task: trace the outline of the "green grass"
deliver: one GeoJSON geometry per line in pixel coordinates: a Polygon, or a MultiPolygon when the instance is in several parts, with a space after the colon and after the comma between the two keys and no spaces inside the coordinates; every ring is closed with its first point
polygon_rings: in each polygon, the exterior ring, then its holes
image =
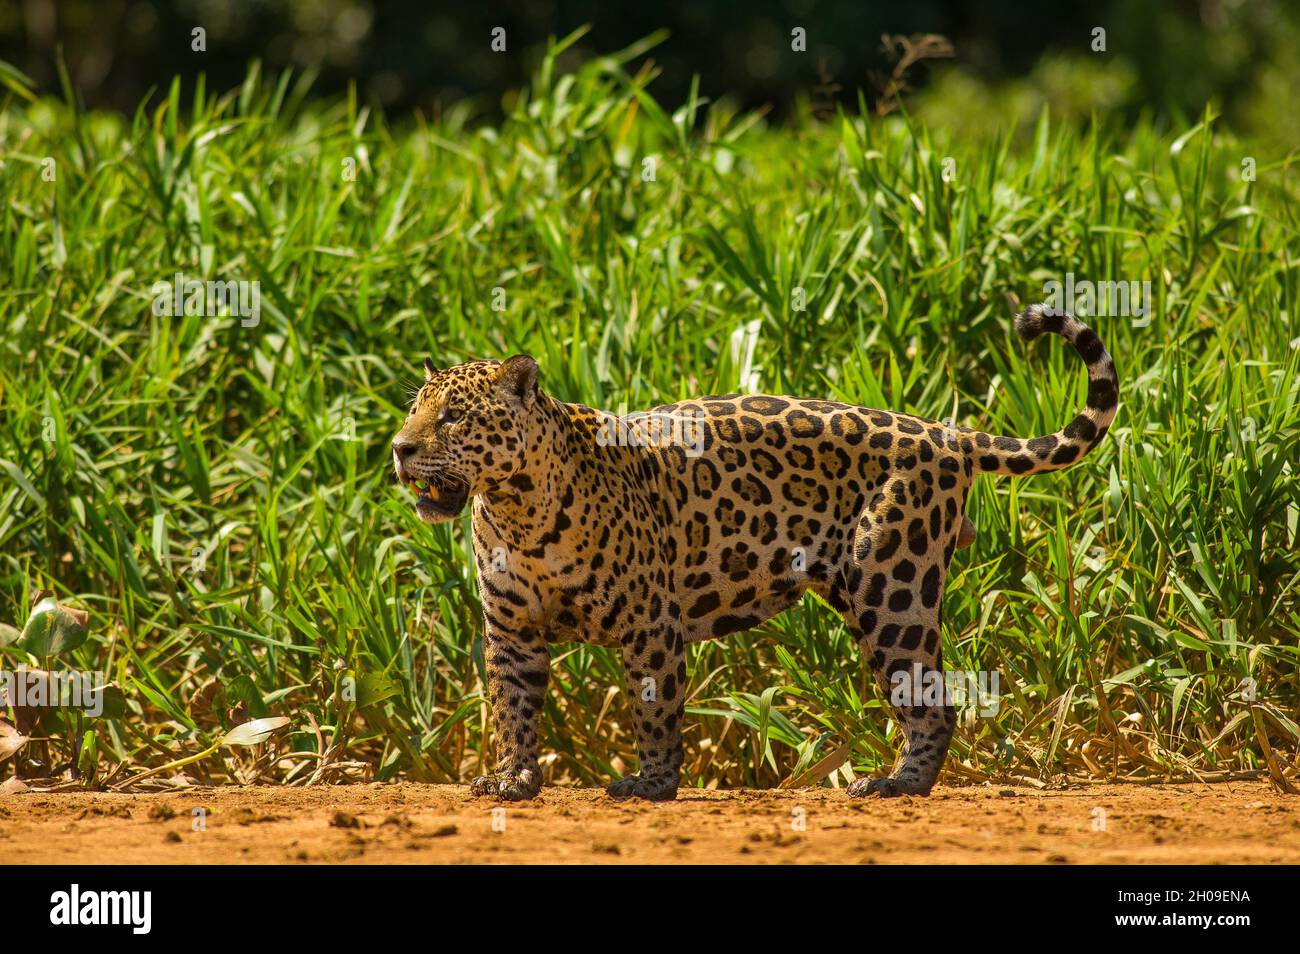
{"type": "MultiPolygon", "coordinates": [[[[463,111],[397,128],[355,101],[317,102],[303,77],[249,75],[242,88],[221,95],[175,86],[128,118],[80,112],[72,98],[9,96],[0,115],[0,471],[0,620],[22,625],[32,593],[44,586],[90,612],[92,638],[64,664],[107,671],[126,692],[128,715],[100,723],[79,757],[84,778],[114,781],[206,748],[234,723],[269,713],[293,720],[274,757],[227,750],[186,768],[196,780],[466,779],[486,763],[480,615],[466,523],[425,528],[391,475],[388,447],[428,353],[438,365],[528,350],[540,361],[543,387],[566,400],[627,409],[749,387],[904,410],[1024,436],[1055,430],[1083,400],[1083,366],[1058,340],[1026,348],[1011,333],[1012,304],[1041,300],[1047,279],[1151,280],[1157,301],[1151,321],[1093,319],[1120,367],[1122,407],[1110,438],[1082,464],[1055,477],[982,479],[971,500],[979,540],[956,557],[946,602],[945,661],[950,668],[999,671],[1004,700],[996,718],[962,720],[947,778],[1147,778],[1259,771],[1267,738],[1284,771],[1296,774],[1300,580],[1300,295],[1296,173],[1290,157],[1258,152],[1212,121],[1180,129],[1057,126],[1045,113],[1030,130],[958,142],[899,113],[882,121],[861,111],[776,129],[723,103],[658,104],[630,52],[557,75],[552,52],[500,128],[471,128],[463,111]],[[151,287],[180,271],[191,277],[261,281],[262,320],[153,316],[151,287]],[[339,691],[348,675],[361,675],[355,702],[339,691]],[[1256,158],[1257,180],[1240,178],[1244,156],[1256,158]]],[[[850,761],[827,785],[892,761],[898,735],[835,613],[811,599],[752,634],[692,649],[687,784],[775,786],[844,750],[850,761]]],[[[542,741],[552,779],[594,784],[635,763],[616,653],[572,644],[557,647],[542,741]]],[[[9,646],[0,666],[31,662],[9,646]]]]}

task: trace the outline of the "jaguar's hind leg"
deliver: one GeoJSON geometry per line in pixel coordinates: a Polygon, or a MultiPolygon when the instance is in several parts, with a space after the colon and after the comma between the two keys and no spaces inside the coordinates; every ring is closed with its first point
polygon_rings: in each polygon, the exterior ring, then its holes
{"type": "Polygon", "coordinates": [[[855,780],[848,788],[849,795],[928,794],[944,763],[957,717],[945,690],[941,645],[941,605],[946,572],[958,528],[956,522],[939,520],[933,533],[930,521],[918,518],[890,521],[888,512],[867,512],[852,555],[842,569],[831,603],[841,610],[863,654],[889,698],[906,738],[906,749],[900,762],[888,777],[855,780]]]}
{"type": "Polygon", "coordinates": [[[876,795],[929,794],[945,761],[957,718],[946,692],[940,646],[940,613],[926,616],[866,608],[860,617],[865,622],[851,629],[890,701],[907,742],[901,759],[889,776],[854,780],[847,789],[849,796],[876,795]]]}

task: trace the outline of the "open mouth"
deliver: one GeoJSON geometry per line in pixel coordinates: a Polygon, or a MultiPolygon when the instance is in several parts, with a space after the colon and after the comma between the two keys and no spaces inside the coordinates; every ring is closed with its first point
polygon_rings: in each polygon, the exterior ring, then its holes
{"type": "Polygon", "coordinates": [[[468,487],[465,482],[456,478],[446,477],[438,480],[424,481],[412,478],[408,480],[408,484],[417,495],[416,510],[419,517],[426,522],[436,522],[454,517],[463,510],[468,494],[468,487]]]}

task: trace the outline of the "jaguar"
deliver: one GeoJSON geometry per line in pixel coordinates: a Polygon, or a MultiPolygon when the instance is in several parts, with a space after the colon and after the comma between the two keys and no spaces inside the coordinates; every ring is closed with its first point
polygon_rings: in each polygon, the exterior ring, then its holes
{"type": "MultiPolygon", "coordinates": [[[[982,474],[1025,476],[1054,472],[1079,461],[1104,438],[1118,408],[1118,380],[1114,362],[1096,333],[1072,315],[1038,304],[1015,317],[1016,330],[1026,342],[1048,332],[1063,337],[1081,356],[1088,374],[1087,404],[1058,432],[1025,439],[848,403],[763,394],[712,395],[623,416],[559,400],[540,389],[538,363],[529,355],[471,362],[440,370],[425,360],[425,379],[392,446],[396,477],[415,492],[415,512],[426,524],[454,519],[472,498],[472,541],[484,618],[483,641],[495,760],[492,772],[472,780],[471,793],[508,800],[532,799],[540,791],[539,732],[552,643],[575,641],[617,647],[624,666],[639,768],[606,788],[613,798],[672,799],[681,777],[688,645],[754,628],[813,593],[839,612],[867,664],[887,691],[906,673],[927,681],[943,672],[941,634],[945,583],[954,551],[976,538],[965,510],[974,480],[982,474]]],[[[894,709],[904,748],[890,774],[856,779],[846,787],[848,796],[928,795],[944,763],[957,719],[950,697],[905,697],[894,709]]]]}

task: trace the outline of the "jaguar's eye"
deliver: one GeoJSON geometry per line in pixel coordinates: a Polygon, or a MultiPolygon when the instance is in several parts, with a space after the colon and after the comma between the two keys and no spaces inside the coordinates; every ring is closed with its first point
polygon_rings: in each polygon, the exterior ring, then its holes
{"type": "Polygon", "coordinates": [[[439,424],[449,424],[457,422],[463,418],[463,410],[459,408],[445,407],[439,418],[439,424]]]}

